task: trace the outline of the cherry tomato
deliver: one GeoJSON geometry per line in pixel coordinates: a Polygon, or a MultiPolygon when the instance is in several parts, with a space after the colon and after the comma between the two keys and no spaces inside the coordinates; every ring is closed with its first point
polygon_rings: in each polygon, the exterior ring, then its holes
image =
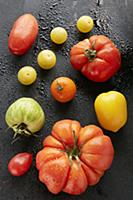
{"type": "Polygon", "coordinates": [[[29,169],[31,167],[32,161],[32,154],[28,153],[18,153],[20,154],[16,154],[9,162],[8,167],[9,172],[14,176],[21,176],[25,174],[29,169]]]}
{"type": "Polygon", "coordinates": [[[60,77],[56,79],[52,82],[51,87],[51,93],[54,98],[58,101],[62,103],[63,103],[67,102],[71,100],[75,97],[76,91],[76,86],[74,82],[69,78],[65,77],[60,77]]]}
{"type": "Polygon", "coordinates": [[[62,44],[66,41],[68,36],[67,32],[64,28],[60,27],[57,27],[53,29],[50,34],[51,39],[54,43],[58,44],[62,44]]]}
{"type": "Polygon", "coordinates": [[[41,51],[38,55],[37,60],[40,67],[44,69],[48,70],[54,67],[56,63],[56,57],[55,53],[50,50],[45,50],[41,51]]]}
{"type": "Polygon", "coordinates": [[[18,73],[18,78],[19,82],[25,85],[29,85],[35,82],[37,77],[37,74],[34,68],[30,66],[26,66],[22,68],[21,68],[18,73]]]}
{"type": "Polygon", "coordinates": [[[93,29],[94,25],[94,23],[93,19],[89,16],[82,16],[78,19],[77,23],[77,27],[79,31],[85,33],[89,32],[93,29]]]}
{"type": "Polygon", "coordinates": [[[34,42],[35,41],[38,34],[38,24],[36,19],[33,15],[29,14],[25,14],[21,16],[16,20],[16,21],[13,26],[11,31],[9,37],[8,45],[11,52],[16,55],[22,55],[26,53],[31,47],[34,42]]]}

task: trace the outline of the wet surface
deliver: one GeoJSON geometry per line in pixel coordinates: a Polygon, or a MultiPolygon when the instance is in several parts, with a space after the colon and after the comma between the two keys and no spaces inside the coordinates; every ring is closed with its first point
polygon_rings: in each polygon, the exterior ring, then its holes
{"type": "Polygon", "coordinates": [[[52,200],[53,198],[59,200],[76,200],[80,199],[85,200],[119,200],[130,200],[133,196],[133,177],[132,173],[133,169],[133,136],[132,132],[133,126],[132,124],[133,116],[133,41],[132,15],[133,5],[132,0],[72,0],[37,0],[39,1],[31,0],[5,0],[0,0],[0,17],[1,21],[0,30],[0,120],[0,200],[41,200],[45,199],[52,200]],[[111,90],[117,90],[123,92],[127,98],[128,102],[129,118],[126,126],[116,134],[106,132],[112,139],[115,149],[115,158],[112,167],[97,185],[89,188],[84,194],[74,197],[62,193],[57,196],[52,195],[48,191],[38,180],[38,174],[34,166],[26,175],[20,178],[15,178],[10,176],[7,170],[7,164],[10,158],[16,153],[26,151],[36,153],[42,146],[42,139],[49,134],[53,124],[56,121],[65,118],[77,119],[84,125],[91,123],[97,124],[93,106],[94,99],[99,93],[111,90]],[[69,60],[69,52],[72,45],[89,36],[86,34],[80,34],[76,29],[75,25],[77,18],[83,15],[91,15],[95,22],[95,27],[90,34],[104,34],[110,37],[119,47],[122,54],[122,66],[119,72],[109,81],[105,83],[99,84],[89,81],[79,73],[72,69],[69,60]],[[46,113],[46,122],[45,126],[39,134],[39,137],[30,139],[24,138],[11,145],[12,137],[12,130],[6,131],[6,127],[4,116],[9,105],[16,99],[23,96],[32,97],[39,101],[46,113]],[[37,40],[32,49],[24,57],[14,57],[8,50],[7,43],[10,30],[13,23],[16,18],[25,12],[29,12],[35,15],[39,23],[39,35],[37,40]],[[52,80],[59,76],[67,76],[73,79],[76,83],[78,90],[76,97],[73,101],[64,105],[54,101],[51,97],[49,89],[52,80]],[[39,69],[36,60],[37,55],[40,50],[49,48],[55,51],[57,58],[57,66],[48,72],[39,69]],[[30,87],[26,87],[19,84],[16,78],[18,70],[25,65],[31,65],[36,68],[38,74],[38,78],[36,83],[30,87]],[[57,46],[51,43],[49,36],[50,31],[56,26],[62,26],[67,29],[69,36],[68,40],[63,46],[57,46]]]}

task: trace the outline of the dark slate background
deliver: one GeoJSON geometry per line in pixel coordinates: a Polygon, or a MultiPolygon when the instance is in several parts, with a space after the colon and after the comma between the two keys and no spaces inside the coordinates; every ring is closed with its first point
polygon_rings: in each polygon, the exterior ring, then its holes
{"type": "Polygon", "coordinates": [[[120,200],[133,200],[133,135],[132,130],[133,126],[132,122],[133,118],[133,60],[133,1],[131,0],[42,0],[0,0],[0,200],[53,200],[53,198],[57,200],[89,200],[120,200]],[[116,134],[110,133],[106,131],[105,133],[110,136],[113,142],[115,150],[115,158],[111,168],[97,185],[89,188],[85,193],[79,196],[72,196],[62,193],[56,196],[50,194],[46,188],[38,180],[38,173],[35,168],[35,162],[29,172],[24,176],[20,178],[12,177],[7,170],[7,165],[10,158],[16,153],[26,151],[33,152],[35,158],[36,152],[42,148],[42,139],[49,134],[52,127],[55,121],[65,118],[77,119],[84,125],[91,123],[98,124],[96,118],[93,106],[94,100],[99,93],[110,90],[117,90],[125,94],[127,98],[129,115],[127,125],[116,134]],[[69,50],[72,45],[82,39],[88,37],[88,34],[84,35],[79,33],[76,29],[75,24],[76,20],[83,15],[91,15],[95,21],[95,27],[91,34],[104,34],[108,36],[117,44],[121,51],[122,55],[122,69],[110,81],[100,84],[89,81],[79,73],[72,69],[69,60],[69,50]],[[22,139],[11,145],[12,137],[12,130],[5,131],[7,127],[4,118],[6,110],[11,103],[18,98],[23,96],[32,97],[39,101],[46,113],[46,122],[45,126],[40,132],[38,138],[22,139]],[[28,12],[33,14],[37,17],[40,27],[39,35],[35,45],[24,57],[16,57],[10,54],[8,50],[8,36],[13,23],[19,16],[28,12]],[[52,80],[59,76],[68,76],[75,81],[78,89],[76,98],[71,102],[64,105],[55,102],[51,97],[49,88],[52,80]],[[47,72],[39,69],[36,60],[37,55],[40,50],[48,48],[55,50],[57,57],[57,64],[55,68],[47,72]],[[16,77],[19,69],[25,65],[30,65],[36,68],[38,75],[37,81],[33,86],[26,87],[19,84],[16,77]],[[51,43],[49,36],[50,30],[56,26],[62,26],[66,28],[69,35],[68,41],[63,45],[59,47],[51,43]]]}

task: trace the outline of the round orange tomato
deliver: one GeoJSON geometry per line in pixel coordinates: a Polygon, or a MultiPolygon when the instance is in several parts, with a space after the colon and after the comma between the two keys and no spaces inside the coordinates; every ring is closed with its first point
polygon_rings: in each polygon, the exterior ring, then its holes
{"type": "Polygon", "coordinates": [[[63,103],[67,102],[71,100],[75,97],[76,91],[76,86],[74,82],[69,78],[65,77],[60,77],[56,79],[52,82],[51,86],[50,90],[51,88],[51,93],[54,98],[58,101],[62,103],[63,103]]]}
{"type": "Polygon", "coordinates": [[[46,185],[50,192],[56,194],[62,191],[71,194],[75,195],[80,194],[85,191],[88,186],[94,185],[99,182],[101,177],[108,168],[110,168],[114,155],[114,149],[111,141],[109,137],[104,135],[102,130],[98,127],[94,125],[89,125],[82,128],[78,121],[68,120],[62,120],[55,123],[52,130],[51,135],[46,137],[43,143],[44,148],[37,154],[36,161],[36,166],[39,171],[39,177],[40,181],[46,185]]]}

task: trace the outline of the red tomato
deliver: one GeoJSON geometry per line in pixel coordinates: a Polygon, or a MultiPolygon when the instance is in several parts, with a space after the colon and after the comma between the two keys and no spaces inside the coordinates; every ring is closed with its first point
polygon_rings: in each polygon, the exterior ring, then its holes
{"type": "Polygon", "coordinates": [[[33,15],[29,14],[25,14],[25,15],[20,16],[16,21],[13,26],[11,31],[9,37],[8,45],[11,52],[16,55],[22,55],[24,54],[30,49],[36,38],[38,33],[38,24],[36,19],[33,15]]]}
{"type": "Polygon", "coordinates": [[[121,56],[120,52],[112,41],[107,37],[103,35],[95,35],[91,37],[89,38],[91,39],[86,39],[73,46],[70,52],[70,59],[72,66],[76,69],[81,71],[83,75],[84,75],[89,79],[93,81],[99,82],[103,82],[108,80],[109,79],[117,72],[120,67],[121,63],[121,56]]]}
{"type": "Polygon", "coordinates": [[[20,153],[16,155],[9,161],[8,168],[9,172],[14,176],[21,176],[26,173],[29,169],[32,163],[32,154],[28,153],[20,153]]]}
{"type": "Polygon", "coordinates": [[[101,129],[94,125],[89,125],[82,128],[78,121],[68,120],[62,120],[54,124],[52,131],[52,135],[46,137],[43,143],[44,147],[37,155],[36,160],[36,166],[39,171],[39,177],[40,181],[46,185],[50,192],[56,194],[62,191],[71,194],[76,195],[81,193],[85,191],[88,186],[94,185],[99,182],[104,173],[111,165],[114,155],[114,151],[113,146],[109,137],[104,135],[101,129]]]}

